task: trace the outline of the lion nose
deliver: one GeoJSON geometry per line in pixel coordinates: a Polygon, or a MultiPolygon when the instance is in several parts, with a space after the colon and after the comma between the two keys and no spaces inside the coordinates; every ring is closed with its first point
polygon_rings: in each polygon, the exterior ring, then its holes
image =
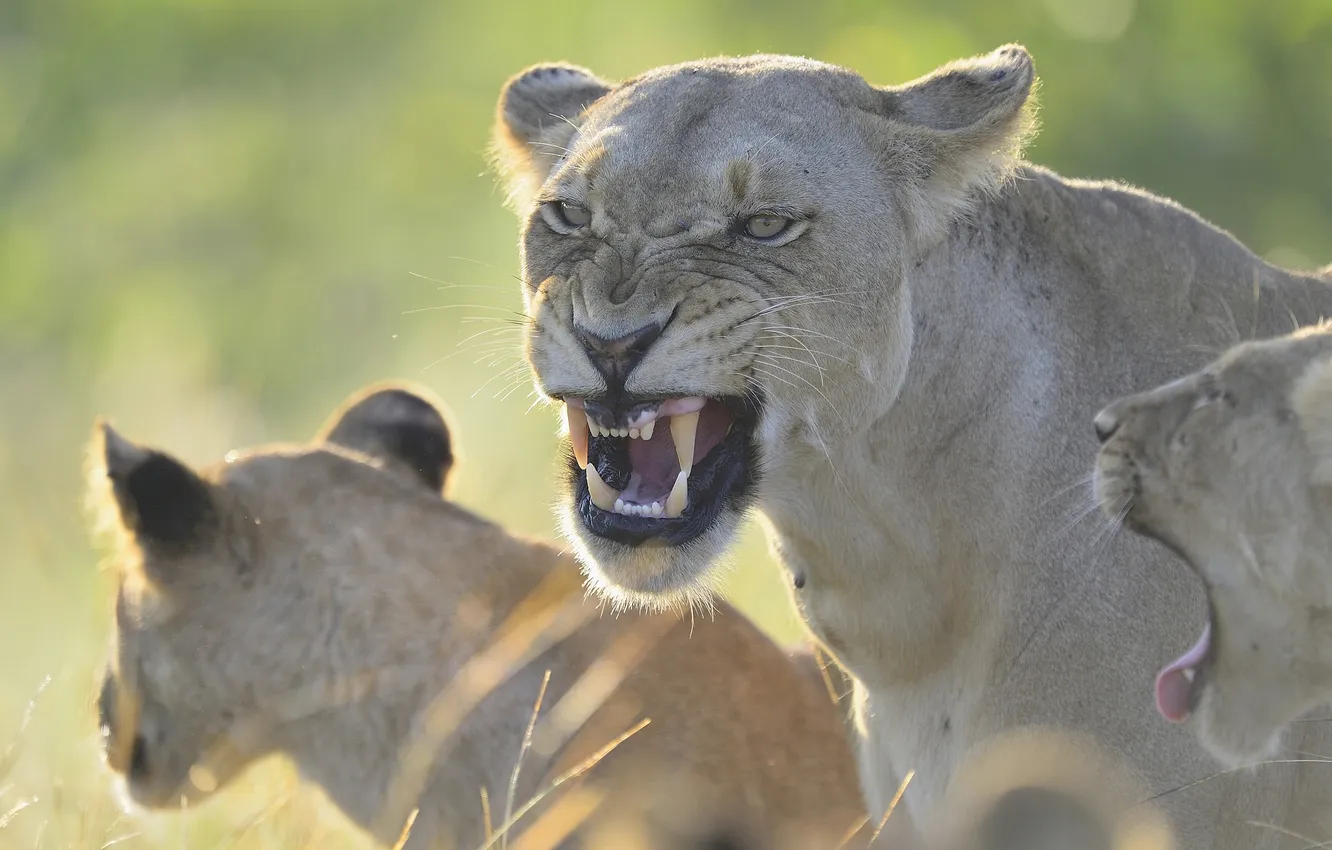
{"type": "Polygon", "coordinates": [[[1094,424],[1095,432],[1099,442],[1103,444],[1111,438],[1120,425],[1120,416],[1114,405],[1103,409],[1094,417],[1094,424]]]}
{"type": "Polygon", "coordinates": [[[613,338],[606,338],[583,329],[576,328],[575,332],[581,342],[590,361],[607,382],[609,389],[613,392],[621,391],[629,374],[641,361],[650,347],[661,335],[663,328],[661,324],[653,323],[621,336],[613,338]]]}

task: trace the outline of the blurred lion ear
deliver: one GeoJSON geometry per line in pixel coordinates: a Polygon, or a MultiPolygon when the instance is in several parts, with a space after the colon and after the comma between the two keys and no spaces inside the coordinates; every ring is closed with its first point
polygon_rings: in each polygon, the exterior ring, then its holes
{"type": "Polygon", "coordinates": [[[163,453],[135,445],[104,422],[98,426],[98,470],[109,483],[121,524],[145,548],[185,548],[200,541],[216,527],[217,511],[211,487],[186,465],[163,453]]]}
{"type": "Polygon", "coordinates": [[[892,133],[888,151],[891,169],[900,172],[909,193],[908,214],[919,239],[927,242],[942,237],[950,223],[979,195],[997,190],[1009,178],[1020,161],[1023,148],[1036,130],[1033,97],[1035,73],[1031,54],[1021,45],[1009,44],[986,55],[957,60],[907,84],[880,88],[879,112],[889,123],[892,133]]]}
{"type": "Polygon", "coordinates": [[[529,67],[508,80],[501,91],[492,134],[492,152],[494,163],[505,185],[510,205],[516,208],[525,206],[569,147],[587,108],[610,92],[614,86],[581,67],[562,63],[548,63],[529,67]]]}
{"type": "Polygon", "coordinates": [[[455,460],[449,427],[440,400],[423,387],[403,382],[374,384],[350,396],[329,418],[316,437],[316,441],[336,444],[379,460],[387,466],[405,472],[434,492],[444,495],[455,460]]]}
{"type": "Polygon", "coordinates": [[[1325,356],[1311,364],[1297,381],[1292,396],[1292,404],[1311,454],[1311,480],[1317,486],[1332,486],[1332,356],[1325,356]]]}

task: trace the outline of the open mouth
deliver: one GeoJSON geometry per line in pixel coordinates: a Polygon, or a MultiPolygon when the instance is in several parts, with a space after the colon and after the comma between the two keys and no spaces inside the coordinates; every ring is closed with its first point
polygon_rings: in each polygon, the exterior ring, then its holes
{"type": "Polygon", "coordinates": [[[743,398],[714,399],[694,396],[642,402],[617,408],[589,399],[565,398],[565,412],[573,455],[574,499],[578,514],[592,533],[633,546],[654,538],[673,545],[684,543],[707,530],[727,503],[744,496],[752,486],[754,463],[752,437],[758,418],[757,404],[743,398]]]}
{"type": "Polygon", "coordinates": [[[1156,679],[1155,692],[1157,710],[1166,720],[1177,723],[1186,721],[1196,709],[1206,685],[1206,675],[1212,659],[1212,618],[1209,611],[1209,617],[1199,638],[1189,650],[1161,670],[1156,679]]]}

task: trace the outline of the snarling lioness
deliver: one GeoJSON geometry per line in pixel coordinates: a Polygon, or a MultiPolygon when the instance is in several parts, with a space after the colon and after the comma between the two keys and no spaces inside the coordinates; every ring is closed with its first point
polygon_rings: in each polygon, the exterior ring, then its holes
{"type": "Polygon", "coordinates": [[[392,384],[350,398],[313,443],[246,450],[198,473],[164,453],[133,444],[108,427],[94,439],[92,490],[118,535],[115,649],[98,699],[109,764],[126,778],[131,798],[149,807],[172,807],[203,798],[264,754],[285,754],[350,817],[386,845],[397,841],[412,817],[407,847],[474,849],[524,804],[643,721],[649,721],[583,775],[564,782],[518,822],[515,832],[539,831],[533,845],[554,847],[562,829],[580,826],[593,847],[836,847],[864,819],[844,717],[809,654],[791,659],[738,612],[723,606],[715,620],[692,623],[670,615],[609,617],[586,598],[573,559],[546,544],[519,538],[440,497],[452,466],[454,447],[440,409],[422,390],[392,384]],[[762,844],[680,843],[725,832],[762,844]],[[624,837],[630,827],[645,836],[641,846],[624,837]]]}
{"type": "Polygon", "coordinates": [[[849,70],[790,56],[723,58],[663,67],[617,84],[567,64],[534,66],[508,81],[499,101],[494,146],[522,224],[521,246],[528,352],[540,392],[563,405],[569,428],[567,530],[591,578],[611,597],[651,606],[707,593],[712,565],[748,508],[758,509],[808,628],[856,676],[863,782],[873,811],[884,811],[906,771],[916,771],[905,798],[917,823],[929,821],[958,767],[992,733],[1037,723],[1085,730],[1129,761],[1170,812],[1182,847],[1246,847],[1291,840],[1254,822],[1298,831],[1287,804],[1316,768],[1288,764],[1204,781],[1215,769],[1187,732],[1159,722],[1145,693],[1154,671],[1193,640],[1204,613],[1203,592],[1147,542],[1076,524],[1095,512],[1085,487],[1094,413],[1112,398],[1202,365],[1201,349],[1280,332],[1332,310],[1332,289],[1316,276],[1267,265],[1226,233],[1171,202],[1122,185],[1068,180],[1018,159],[1032,128],[1033,64],[1025,48],[1008,46],[899,86],[873,86],[849,70]]]}
{"type": "Polygon", "coordinates": [[[1276,339],[1239,345],[1199,372],[1109,405],[1094,420],[1103,441],[1096,467],[1096,487],[1103,509],[1122,516],[1128,527],[1162,542],[1183,556],[1206,583],[1211,615],[1196,645],[1162,671],[1156,682],[1156,707],[1167,720],[1184,721],[1196,712],[1198,735],[1210,752],[1227,764],[1246,764],[1278,754],[1281,732],[1309,709],[1332,702],[1332,326],[1323,325],[1276,339]]]}

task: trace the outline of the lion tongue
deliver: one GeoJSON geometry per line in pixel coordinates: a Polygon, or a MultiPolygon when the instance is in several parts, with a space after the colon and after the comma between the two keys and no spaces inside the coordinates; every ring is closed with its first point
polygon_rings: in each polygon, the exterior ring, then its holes
{"type": "Polygon", "coordinates": [[[1198,641],[1180,657],[1168,665],[1158,674],[1155,685],[1156,705],[1159,713],[1166,719],[1173,722],[1184,722],[1191,713],[1191,694],[1197,666],[1204,660],[1210,648],[1210,622],[1204,628],[1198,641]]]}

